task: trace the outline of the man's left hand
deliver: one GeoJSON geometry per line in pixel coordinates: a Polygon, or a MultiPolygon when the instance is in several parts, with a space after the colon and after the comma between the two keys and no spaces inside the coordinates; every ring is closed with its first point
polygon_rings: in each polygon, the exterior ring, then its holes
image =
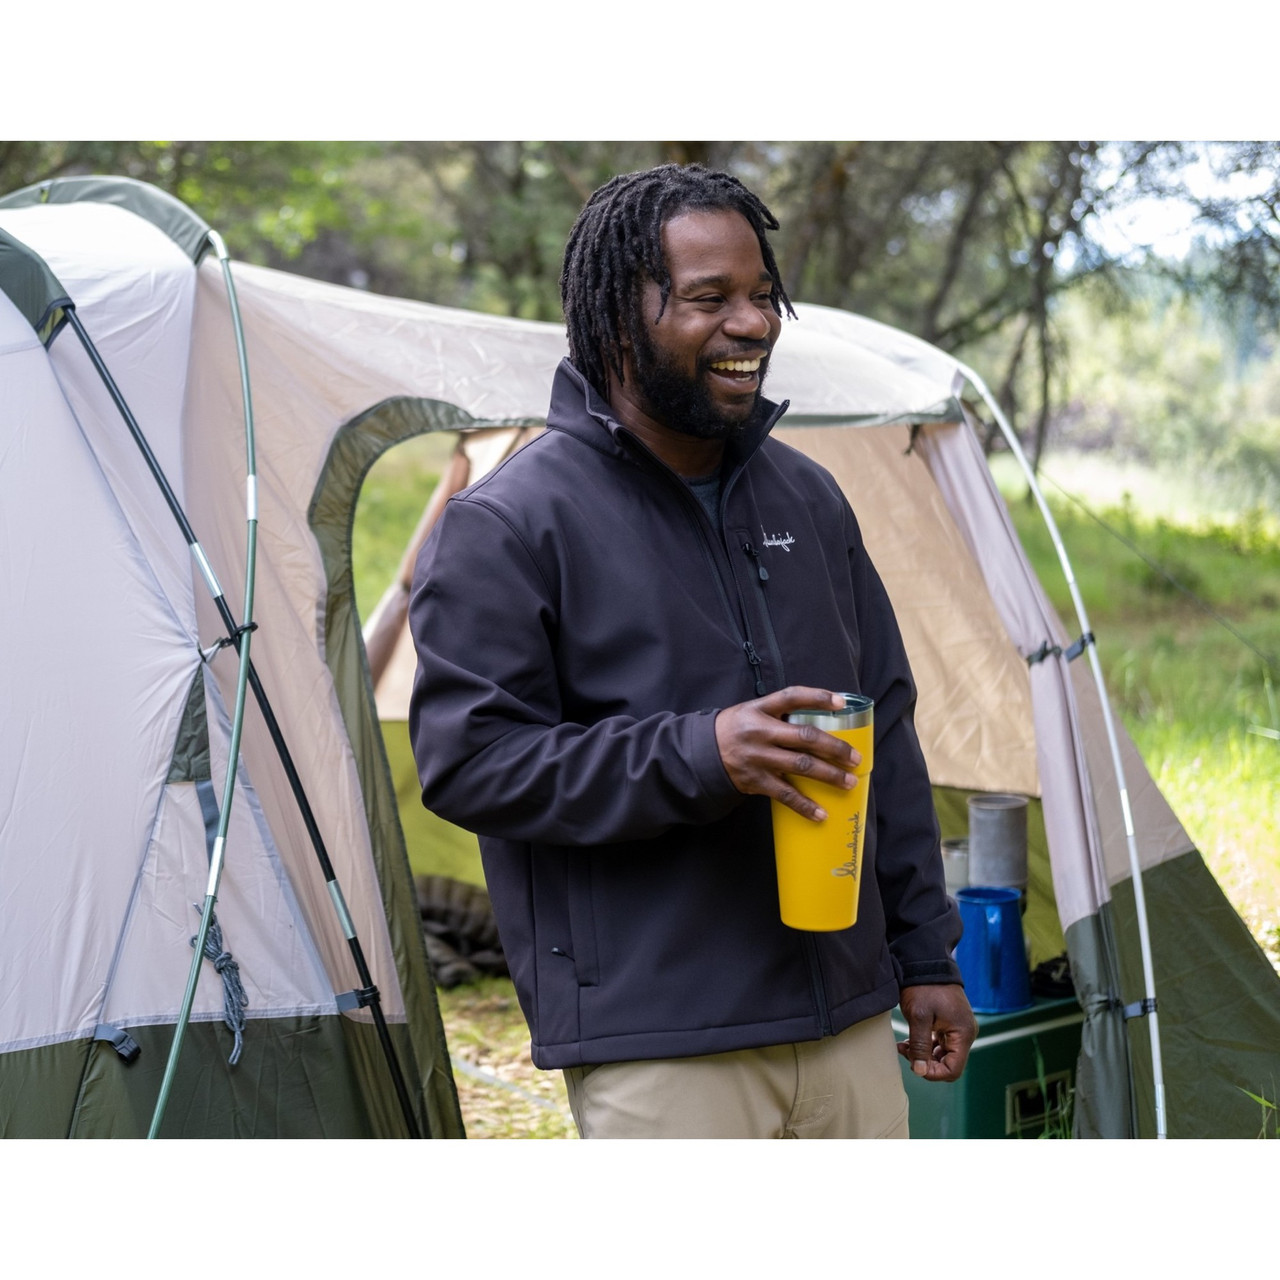
{"type": "Polygon", "coordinates": [[[900,993],[900,1006],[908,1024],[908,1040],[897,1045],[899,1053],[910,1061],[914,1073],[930,1081],[951,1082],[960,1077],[977,1032],[977,1025],[963,988],[953,984],[904,986],[900,993]]]}

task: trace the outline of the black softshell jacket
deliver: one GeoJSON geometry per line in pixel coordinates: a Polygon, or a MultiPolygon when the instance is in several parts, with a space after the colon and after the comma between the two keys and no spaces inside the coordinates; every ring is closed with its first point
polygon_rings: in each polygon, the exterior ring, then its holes
{"type": "Polygon", "coordinates": [[[915,690],[896,623],[849,506],[828,472],[767,434],[785,405],[727,450],[718,529],[687,486],[612,418],[608,407],[567,360],[556,375],[547,431],[485,478],[450,501],[418,560],[409,612],[419,658],[409,722],[427,808],[479,835],[488,888],[539,1068],[701,1054],[820,1038],[895,1006],[900,985],[960,981],[950,953],[961,933],[957,911],[946,895],[929,780],[912,721],[915,690]],[[721,763],[713,731],[717,711],[789,684],[865,693],[875,698],[875,759],[858,921],[850,930],[816,935],[780,923],[768,801],[738,794],[721,763]]]}

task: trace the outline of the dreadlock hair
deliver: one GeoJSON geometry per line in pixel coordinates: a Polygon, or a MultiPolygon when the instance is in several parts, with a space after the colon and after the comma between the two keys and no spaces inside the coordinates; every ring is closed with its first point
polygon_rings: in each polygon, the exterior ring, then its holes
{"type": "Polygon", "coordinates": [[[674,216],[690,210],[736,211],[746,218],[758,240],[764,264],[772,280],[770,299],[775,313],[795,316],[765,232],[780,227],[767,206],[734,177],[697,165],[666,164],[648,170],[615,176],[594,192],[578,216],[567,242],[560,286],[568,334],[570,360],[602,396],[607,394],[607,372],[610,368],[622,381],[622,338],[633,339],[639,324],[639,288],[646,275],[658,284],[661,294],[660,317],[670,295],[671,281],[661,248],[661,227],[674,216]]]}

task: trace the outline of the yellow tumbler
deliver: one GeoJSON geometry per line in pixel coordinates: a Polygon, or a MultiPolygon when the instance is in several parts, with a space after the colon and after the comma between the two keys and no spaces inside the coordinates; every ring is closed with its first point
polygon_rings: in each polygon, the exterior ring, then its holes
{"type": "Polygon", "coordinates": [[[816,823],[774,800],[771,804],[781,920],[786,926],[807,931],[836,931],[851,927],[856,921],[863,857],[870,773],[873,761],[873,699],[859,694],[844,694],[844,708],[793,712],[784,718],[791,724],[808,724],[846,741],[861,755],[861,762],[852,769],[859,781],[849,790],[804,778],[791,779],[798,790],[827,812],[827,819],[816,823]]]}

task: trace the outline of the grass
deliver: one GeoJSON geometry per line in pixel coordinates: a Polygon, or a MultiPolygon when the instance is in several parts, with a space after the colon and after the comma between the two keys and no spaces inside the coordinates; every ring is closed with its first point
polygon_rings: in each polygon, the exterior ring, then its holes
{"type": "Polygon", "coordinates": [[[1248,1090],[1241,1090],[1252,1100],[1259,1105],[1261,1126],[1257,1136],[1261,1139],[1274,1138],[1280,1134],[1277,1123],[1280,1111],[1275,1102],[1262,1095],[1256,1094],[1248,1090]]]}
{"type": "Polygon", "coordinates": [[[352,559],[356,602],[361,616],[367,618],[395,576],[407,544],[457,439],[453,433],[433,433],[416,437],[388,451],[370,469],[358,498],[353,537],[352,559]]]}
{"type": "MultiPolygon", "coordinates": [[[[1193,479],[1116,468],[1099,459],[1050,458],[1044,487],[1074,566],[1113,703],[1164,793],[1238,913],[1280,968],[1280,736],[1280,696],[1280,521],[1259,511],[1231,514],[1217,495],[1202,501],[1193,479]],[[1090,515],[1066,495],[1085,496],[1090,515]]],[[[561,1075],[538,1072],[529,1059],[529,1037],[509,981],[487,978],[481,984],[439,992],[467,1132],[474,1137],[573,1137],[561,1075]]],[[[357,512],[353,550],[357,603],[367,615],[397,570],[404,548],[452,446],[452,436],[429,436],[401,445],[375,464],[363,488],[357,512]]],[[[1070,632],[1076,630],[1073,606],[1050,539],[1006,457],[993,467],[1031,561],[1070,632]]],[[[1264,1120],[1275,1126],[1273,1104],[1259,1097],[1264,1120]]]]}
{"type": "Polygon", "coordinates": [[[1074,1104],[1074,1093],[1068,1087],[1057,1093],[1053,1092],[1046,1077],[1044,1057],[1037,1037],[1032,1036],[1035,1057],[1037,1081],[1044,1108],[1043,1129],[1038,1136],[1043,1139],[1070,1139],[1072,1135],[1072,1115],[1074,1104]]]}
{"type": "Polygon", "coordinates": [[[475,983],[437,992],[454,1068],[455,1080],[468,1137],[476,1138],[577,1138],[561,1073],[538,1071],[530,1060],[530,1037],[509,980],[487,977],[475,983]]]}
{"type": "MultiPolygon", "coordinates": [[[[1087,500],[1088,512],[1072,499],[1100,475],[1100,461],[1050,460],[1044,491],[1072,560],[1112,702],[1165,795],[1227,896],[1271,958],[1280,967],[1280,604],[1280,520],[1256,509],[1229,518],[1216,506],[1197,506],[1177,484],[1162,489],[1148,473],[1139,500],[1132,491],[1111,492],[1112,505],[1087,500]]],[[[994,469],[1029,558],[1069,631],[1077,629],[1069,590],[1039,513],[1025,501],[1026,485],[1002,460],[994,469]]]]}

